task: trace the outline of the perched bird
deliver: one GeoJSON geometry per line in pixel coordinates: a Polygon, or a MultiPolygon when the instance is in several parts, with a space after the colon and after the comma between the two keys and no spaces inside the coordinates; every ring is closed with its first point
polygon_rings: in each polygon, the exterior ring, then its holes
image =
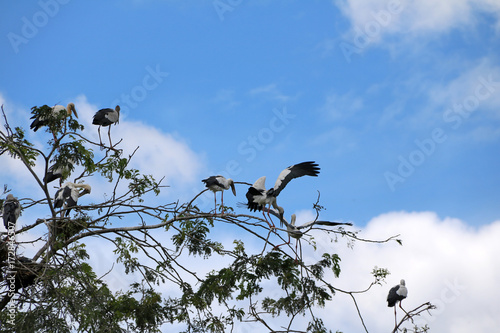
{"type": "Polygon", "coordinates": [[[93,124],[99,126],[98,130],[100,142],[101,145],[103,145],[100,134],[100,130],[101,126],[108,126],[108,135],[110,142],[110,147],[112,147],[111,139],[110,134],[110,125],[119,123],[120,108],[118,105],[113,109],[109,108],[101,109],[97,111],[93,118],[93,124]]]}
{"type": "Polygon", "coordinates": [[[223,196],[224,190],[228,190],[230,187],[236,197],[236,192],[233,180],[229,178],[227,179],[220,175],[215,176],[211,176],[201,181],[204,182],[206,187],[214,193],[215,210],[216,212],[216,192],[221,191],[221,201],[222,213],[224,213],[224,209],[223,196]]]}
{"type": "Polygon", "coordinates": [[[20,215],[21,209],[20,203],[17,198],[15,198],[12,194],[8,194],[3,204],[2,211],[3,221],[4,225],[7,230],[9,229],[9,224],[15,228],[16,222],[20,215]]]}
{"type": "MultiPolygon", "coordinates": [[[[247,206],[251,211],[262,211],[265,219],[271,228],[275,228],[274,223],[268,221],[265,214],[264,209],[267,205],[269,219],[271,219],[269,212],[271,206],[278,210],[279,210],[279,206],[277,205],[276,198],[285,187],[292,179],[304,176],[311,176],[316,177],[319,173],[320,167],[314,162],[303,162],[287,168],[280,173],[272,189],[266,190],[265,185],[266,176],[264,176],[258,179],[248,190],[246,194],[246,197],[248,201],[247,206]]],[[[281,221],[282,216],[280,218],[281,221]]]]}
{"type": "Polygon", "coordinates": [[[394,307],[395,321],[397,327],[396,312],[396,303],[399,302],[399,306],[406,314],[406,311],[402,308],[401,304],[402,300],[406,298],[408,293],[407,289],[405,285],[405,280],[401,278],[400,284],[393,287],[390,290],[387,297],[388,307],[394,307]]]}
{"type": "MultiPolygon", "coordinates": [[[[52,113],[55,117],[60,111],[66,110],[67,114],[67,116],[71,116],[73,112],[76,118],[78,118],[74,103],[67,103],[69,104],[65,107],[62,105],[55,105],[52,109],[52,113]]],[[[30,129],[31,129],[36,132],[40,127],[47,125],[47,119],[44,117],[39,115],[35,115],[30,118],[30,119],[34,119],[31,125],[30,124],[30,129]]]]}
{"type": "Polygon", "coordinates": [[[289,224],[282,216],[283,214],[282,209],[277,211],[274,209],[270,209],[270,213],[279,218],[281,218],[281,222],[285,224],[288,237],[288,242],[275,246],[275,249],[283,245],[286,245],[290,243],[291,237],[296,239],[296,247],[295,251],[297,255],[297,248],[300,243],[300,238],[311,229],[316,225],[323,226],[329,226],[329,227],[346,225],[348,226],[352,226],[352,223],[339,222],[325,221],[315,220],[307,222],[299,226],[295,226],[296,220],[296,214],[292,214],[290,222],[289,224]],[[300,231],[303,229],[308,229],[304,231],[300,231]]]}
{"type": "Polygon", "coordinates": [[[44,178],[44,182],[48,184],[49,183],[55,180],[60,178],[62,182],[63,176],[68,174],[74,162],[68,159],[68,161],[69,165],[60,166],[56,168],[55,164],[49,167],[49,168],[44,178]]]}
{"type": "Polygon", "coordinates": [[[69,216],[71,208],[77,205],[79,197],[91,192],[91,187],[86,184],[77,184],[70,182],[66,182],[56,193],[54,199],[54,208],[62,208],[67,210],[65,216],[69,216]],[[83,191],[78,191],[80,187],[83,191]]]}

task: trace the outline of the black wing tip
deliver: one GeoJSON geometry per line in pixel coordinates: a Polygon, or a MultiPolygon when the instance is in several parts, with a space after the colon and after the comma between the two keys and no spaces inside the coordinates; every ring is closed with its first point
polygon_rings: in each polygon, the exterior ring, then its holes
{"type": "Polygon", "coordinates": [[[320,170],[319,164],[318,164],[314,161],[305,161],[307,162],[303,162],[296,165],[294,166],[297,166],[303,169],[307,172],[306,175],[316,177],[319,175],[321,168],[320,170]]]}
{"type": "Polygon", "coordinates": [[[248,203],[238,202],[237,205],[239,207],[247,208],[248,209],[252,212],[261,211],[262,209],[262,207],[255,203],[248,203]]]}

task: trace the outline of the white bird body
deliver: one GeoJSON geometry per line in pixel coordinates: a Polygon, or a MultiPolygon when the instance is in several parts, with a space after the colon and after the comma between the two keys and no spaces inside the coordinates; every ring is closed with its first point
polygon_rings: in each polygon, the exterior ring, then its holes
{"type": "Polygon", "coordinates": [[[2,214],[4,225],[6,229],[9,229],[9,224],[12,223],[15,227],[17,220],[20,216],[21,208],[20,204],[17,198],[15,198],[12,194],[8,194],[4,202],[3,203],[2,210],[2,214]]]}
{"type": "MultiPolygon", "coordinates": [[[[281,171],[272,189],[266,190],[265,185],[266,177],[264,176],[259,178],[248,190],[246,196],[248,201],[247,206],[251,211],[263,211],[263,215],[266,205],[268,208],[268,215],[270,219],[269,212],[271,206],[279,211],[280,209],[277,203],[276,198],[280,193],[292,179],[298,178],[306,175],[316,177],[319,173],[320,168],[318,166],[315,162],[303,162],[292,166],[291,166],[281,171]]],[[[275,227],[272,225],[268,222],[271,227],[275,227]]]]}
{"type": "Polygon", "coordinates": [[[54,199],[54,208],[62,208],[67,210],[65,216],[69,216],[70,211],[72,207],[76,206],[78,201],[79,197],[84,196],[83,195],[91,192],[91,187],[86,184],[77,184],[70,182],[66,182],[56,193],[54,199]],[[83,191],[79,192],[79,188],[83,188],[83,191]]]}
{"type": "Polygon", "coordinates": [[[201,181],[205,183],[206,187],[214,193],[215,209],[216,211],[216,192],[221,192],[221,200],[222,210],[224,210],[223,199],[223,195],[225,190],[231,189],[234,195],[236,196],[236,192],[233,179],[227,178],[220,175],[215,176],[211,176],[201,181]]]}
{"type": "MultiPolygon", "coordinates": [[[[74,103],[67,103],[69,104],[65,107],[62,105],[56,105],[52,108],[52,112],[53,116],[55,116],[60,112],[64,110],[66,110],[68,116],[72,115],[73,112],[76,118],[78,118],[74,103]]],[[[47,120],[45,117],[41,116],[34,115],[29,119],[34,119],[34,120],[30,126],[31,129],[36,132],[39,128],[46,125],[47,124],[47,120]]]]}

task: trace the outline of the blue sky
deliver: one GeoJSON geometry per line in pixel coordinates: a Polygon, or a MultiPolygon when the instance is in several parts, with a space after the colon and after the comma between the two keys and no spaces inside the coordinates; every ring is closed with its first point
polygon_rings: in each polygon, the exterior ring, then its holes
{"type": "MultiPolygon", "coordinates": [[[[124,118],[144,123],[182,138],[194,153],[204,156],[202,170],[225,171],[227,161],[236,160],[241,167],[233,179],[251,182],[267,174],[269,187],[283,168],[304,160],[316,160],[322,168],[320,180],[300,179],[302,186],[319,190],[332,218],[349,219],[363,225],[372,217],[391,210],[432,210],[443,216],[459,217],[473,225],[488,223],[500,216],[499,138],[498,83],[500,79],[498,61],[498,35],[493,14],[483,10],[472,13],[467,23],[453,22],[443,27],[416,28],[404,20],[416,20],[402,2],[396,10],[382,2],[368,13],[356,13],[356,5],[345,2],[315,1],[307,5],[297,1],[218,2],[202,1],[154,1],[61,2],[53,1],[3,5],[0,93],[6,101],[28,111],[34,105],[66,103],[81,95],[99,108],[121,104],[124,118]],[[488,74],[496,85],[490,95],[455,129],[456,121],[444,121],[444,112],[473,93],[481,78],[488,80],[488,74]],[[414,140],[429,140],[435,128],[442,128],[446,139],[422,157],[414,140]],[[269,131],[274,109],[291,115],[281,131],[269,131]],[[398,171],[403,159],[409,162],[411,153],[415,167],[407,173],[398,171]]],[[[310,205],[311,197],[295,194],[298,204],[310,205]]]]}
{"type": "MultiPolygon", "coordinates": [[[[367,229],[374,218],[395,212],[432,212],[438,219],[460,219],[461,229],[482,230],[500,219],[500,5],[494,0],[392,1],[376,0],[296,1],[174,1],[147,0],[91,1],[43,0],[27,2],[5,2],[0,5],[0,98],[12,123],[29,128],[29,109],[34,106],[75,103],[81,119],[87,117],[86,133],[96,138],[97,130],[89,122],[95,110],[120,104],[122,112],[121,124],[111,129],[117,136],[126,138],[125,149],[141,145],[140,165],[172,186],[167,199],[186,198],[202,189],[201,179],[220,172],[238,181],[252,182],[265,174],[270,188],[281,170],[292,164],[313,159],[322,169],[319,178],[301,178],[290,183],[277,200],[290,213],[310,209],[320,190],[323,218],[347,220],[367,229]]],[[[1,157],[5,166],[0,181],[16,180],[26,190],[22,175],[1,157]]],[[[244,200],[245,187],[238,187],[238,198],[226,195],[228,205],[244,200]]],[[[213,204],[209,195],[205,204],[213,204]]]]}

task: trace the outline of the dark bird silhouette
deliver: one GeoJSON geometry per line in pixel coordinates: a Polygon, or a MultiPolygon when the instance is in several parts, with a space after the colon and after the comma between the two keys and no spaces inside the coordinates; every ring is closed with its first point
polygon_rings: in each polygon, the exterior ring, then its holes
{"type": "Polygon", "coordinates": [[[108,135],[110,143],[110,147],[112,147],[111,139],[110,134],[110,124],[118,124],[119,122],[120,110],[120,106],[116,105],[115,109],[107,108],[101,109],[97,111],[93,118],[93,124],[98,126],[98,132],[101,146],[103,145],[100,134],[100,130],[101,126],[108,126],[108,135]]]}
{"type": "Polygon", "coordinates": [[[3,204],[2,211],[3,221],[4,225],[7,230],[9,229],[9,225],[15,228],[17,220],[20,216],[21,208],[20,204],[17,198],[15,198],[12,194],[8,194],[3,204]]]}
{"type": "Polygon", "coordinates": [[[49,168],[44,178],[44,182],[48,184],[49,183],[57,179],[61,179],[62,182],[63,178],[64,175],[68,176],[70,169],[71,171],[71,166],[73,165],[73,161],[72,161],[68,159],[69,165],[60,166],[56,168],[55,164],[49,167],[49,168]]]}
{"type": "Polygon", "coordinates": [[[401,304],[402,300],[406,298],[408,293],[407,289],[405,285],[405,280],[401,278],[400,284],[393,287],[390,290],[387,297],[388,307],[394,307],[395,321],[397,327],[396,310],[396,303],[399,302],[399,306],[405,313],[407,312],[403,309],[401,304]]]}

